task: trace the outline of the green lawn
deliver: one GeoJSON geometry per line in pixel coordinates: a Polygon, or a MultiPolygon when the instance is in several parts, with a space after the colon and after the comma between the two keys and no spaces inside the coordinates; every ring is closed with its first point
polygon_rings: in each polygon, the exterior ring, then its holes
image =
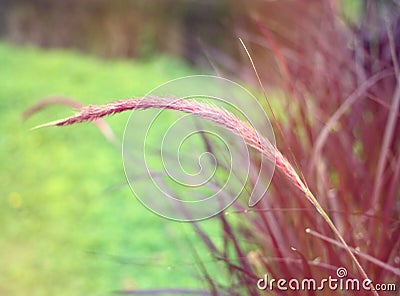
{"type": "MultiPolygon", "coordinates": [[[[196,276],[196,266],[190,250],[185,243],[185,234],[194,237],[190,225],[173,222],[160,218],[143,207],[136,199],[125,182],[121,152],[106,141],[93,124],[85,124],[62,128],[49,128],[31,131],[32,126],[72,114],[68,107],[54,106],[40,112],[24,123],[21,118],[23,111],[41,98],[51,95],[66,95],[87,103],[103,103],[115,99],[144,95],[153,88],[171,79],[195,73],[180,62],[161,57],[143,63],[130,60],[116,61],[104,61],[68,51],[44,51],[32,48],[22,48],[0,43],[0,252],[0,295],[109,295],[113,289],[136,288],[140,289],[166,287],[195,288],[201,286],[196,276]]],[[[121,114],[107,120],[121,140],[128,114],[121,114]]],[[[214,220],[204,222],[213,228],[214,220]]],[[[202,245],[198,238],[196,245],[202,245]]]]}

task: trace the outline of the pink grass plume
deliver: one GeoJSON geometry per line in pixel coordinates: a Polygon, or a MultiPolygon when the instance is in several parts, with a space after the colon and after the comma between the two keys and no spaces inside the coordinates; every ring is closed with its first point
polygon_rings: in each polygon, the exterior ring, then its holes
{"type": "MultiPolygon", "coordinates": [[[[262,153],[271,161],[276,161],[276,167],[298,188],[302,191],[309,202],[313,205],[329,226],[351,258],[364,279],[368,279],[367,275],[356,257],[326,212],[319,203],[304,181],[300,177],[294,168],[278,149],[248,124],[242,121],[229,112],[223,109],[191,99],[164,98],[158,97],[146,97],[145,99],[139,98],[134,98],[116,101],[103,105],[90,105],[81,109],[76,115],[63,119],[47,123],[34,127],[34,129],[52,126],[65,126],[85,122],[97,120],[106,116],[130,110],[161,109],[167,109],[179,111],[191,114],[211,121],[222,126],[243,138],[246,144],[262,153]]],[[[373,295],[378,295],[374,290],[373,295]]]]}

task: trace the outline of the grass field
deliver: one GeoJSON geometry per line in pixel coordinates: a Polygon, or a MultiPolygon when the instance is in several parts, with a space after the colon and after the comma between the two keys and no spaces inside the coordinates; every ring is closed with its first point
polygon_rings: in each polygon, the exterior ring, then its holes
{"type": "MultiPolygon", "coordinates": [[[[24,123],[21,118],[23,111],[41,98],[51,95],[63,95],[73,97],[84,103],[103,103],[115,99],[144,95],[153,88],[171,79],[195,73],[179,62],[163,57],[143,62],[129,61],[104,61],[67,51],[43,51],[32,48],[22,48],[0,43],[0,222],[1,228],[0,251],[0,295],[110,295],[112,290],[136,288],[140,289],[165,287],[194,288],[201,286],[196,276],[196,265],[191,252],[185,243],[187,235],[196,241],[190,225],[168,221],[160,218],[147,210],[135,199],[125,181],[120,151],[107,142],[93,124],[86,124],[65,128],[51,128],[29,131],[35,125],[72,114],[68,107],[54,106],[40,112],[24,123]]],[[[121,140],[129,113],[106,119],[121,140]]],[[[215,221],[205,221],[212,228],[215,221]]]]}

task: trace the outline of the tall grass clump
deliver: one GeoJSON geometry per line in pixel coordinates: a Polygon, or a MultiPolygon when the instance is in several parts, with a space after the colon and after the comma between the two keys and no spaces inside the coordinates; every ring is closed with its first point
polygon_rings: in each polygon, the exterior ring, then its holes
{"type": "MultiPolygon", "coordinates": [[[[313,279],[317,281],[337,276],[337,268],[346,268],[347,278],[363,280],[368,277],[374,284],[397,284],[397,291],[383,293],[397,295],[400,281],[400,152],[400,73],[399,69],[400,45],[400,16],[394,12],[397,4],[389,9],[378,1],[364,1],[358,9],[359,15],[351,22],[339,16],[340,6],[336,1],[299,1],[251,1],[246,5],[247,13],[242,22],[241,33],[246,32],[248,47],[262,80],[273,82],[285,94],[279,102],[280,109],[273,112],[284,112],[284,116],[272,116],[275,120],[277,148],[261,137],[253,128],[226,111],[194,100],[176,100],[156,97],[122,100],[105,105],[83,107],[75,116],[46,124],[42,126],[61,126],[99,119],[108,115],[134,109],[160,108],[182,111],[214,122],[242,137],[248,145],[270,158],[275,158],[278,171],[274,176],[271,186],[265,197],[252,209],[239,202],[216,217],[221,223],[221,236],[215,238],[197,223],[193,224],[195,230],[204,241],[213,260],[224,266],[217,278],[208,271],[206,262],[199,262],[211,295],[349,295],[380,294],[380,291],[338,290],[298,290],[282,291],[274,286],[272,291],[257,289],[257,282],[267,274],[270,279],[313,279]],[[265,52],[269,57],[263,65],[265,52]]],[[[258,160],[255,156],[252,160],[254,168],[258,166],[258,160]]],[[[246,190],[250,195],[251,185],[246,190]]],[[[212,152],[212,143],[208,149],[212,152]]]]}
{"type": "MultiPolygon", "coordinates": [[[[318,216],[303,197],[304,191],[282,172],[275,174],[268,195],[253,209],[237,206],[237,210],[229,210],[220,219],[224,235],[222,248],[212,248],[214,257],[227,265],[229,284],[210,282],[210,286],[216,287],[230,295],[355,295],[373,294],[398,295],[400,279],[400,119],[400,81],[399,68],[400,46],[400,17],[398,4],[378,1],[360,1],[352,20],[338,14],[343,9],[337,1],[253,1],[242,8],[246,13],[240,28],[262,81],[269,82],[285,92],[278,104],[283,108],[274,111],[284,113],[279,122],[275,121],[277,145],[295,167],[309,190],[314,193],[369,278],[375,283],[397,283],[397,291],[383,292],[344,290],[301,291],[288,290],[259,291],[254,283],[266,274],[273,279],[297,279],[312,278],[318,280],[336,276],[337,268],[344,267],[348,272],[347,278],[362,279],[363,272],[357,273],[356,264],[342,240],[332,237],[324,214],[318,216]]],[[[198,230],[206,238],[207,230],[198,230]]]]}

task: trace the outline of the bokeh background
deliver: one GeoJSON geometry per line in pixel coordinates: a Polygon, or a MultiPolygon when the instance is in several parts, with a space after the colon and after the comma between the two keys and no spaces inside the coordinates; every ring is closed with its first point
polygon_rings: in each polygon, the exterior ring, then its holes
{"type": "MultiPolygon", "coordinates": [[[[153,0],[149,1],[105,0],[0,0],[0,254],[0,295],[109,295],[114,291],[138,289],[142,290],[163,289],[182,289],[202,294],[205,288],[196,262],[200,259],[216,275],[227,276],[218,261],[209,256],[209,252],[190,225],[165,220],[148,211],[134,197],[126,183],[119,149],[109,142],[93,124],[86,124],[61,129],[53,128],[30,131],[32,126],[73,114],[70,107],[59,105],[51,106],[23,120],[24,111],[41,99],[51,96],[65,96],[86,104],[102,104],[114,99],[143,96],[153,88],[172,79],[193,74],[220,74],[256,87],[254,74],[238,38],[243,38],[248,45],[263,80],[272,89],[279,89],[280,78],[273,69],[279,68],[272,49],[261,42],[256,20],[261,20],[276,32],[285,32],[280,42],[289,46],[293,36],[301,36],[304,28],[320,24],[324,17],[322,13],[309,13],[309,7],[296,6],[304,16],[304,21],[292,21],[293,13],[287,3],[235,0],[203,1],[153,0]],[[198,257],[194,256],[193,245],[197,248],[198,257]]],[[[346,22],[359,24],[366,1],[331,1],[340,5],[340,15],[346,22]]],[[[106,120],[120,140],[129,114],[122,114],[106,120]]],[[[220,235],[216,220],[200,222],[218,242],[220,235]]],[[[389,7],[394,17],[400,12],[395,1],[386,1],[382,6],[389,7]]],[[[322,9],[323,1],[309,0],[311,11],[322,9]]]]}
{"type": "MultiPolygon", "coordinates": [[[[201,54],[194,49],[192,58],[186,57],[192,51],[175,38],[195,37],[184,31],[182,12],[193,8],[185,3],[136,1],[1,1],[0,6],[1,20],[0,69],[1,150],[0,191],[1,200],[0,273],[0,295],[109,295],[115,290],[171,288],[197,289],[202,288],[193,253],[188,246],[187,239],[194,236],[191,228],[186,225],[162,219],[146,209],[136,200],[125,180],[120,149],[109,143],[93,125],[85,125],[68,129],[49,129],[38,131],[29,131],[36,124],[73,114],[73,109],[65,106],[52,106],[23,121],[22,113],[42,98],[60,95],[73,98],[84,104],[100,104],[115,99],[143,96],[152,89],[172,79],[192,74],[205,73],[187,62],[201,54]]],[[[122,114],[108,122],[121,141],[128,114],[122,114]]],[[[197,25],[204,24],[205,20],[199,20],[197,25]]],[[[201,12],[198,17],[209,17],[201,12]]]]}

